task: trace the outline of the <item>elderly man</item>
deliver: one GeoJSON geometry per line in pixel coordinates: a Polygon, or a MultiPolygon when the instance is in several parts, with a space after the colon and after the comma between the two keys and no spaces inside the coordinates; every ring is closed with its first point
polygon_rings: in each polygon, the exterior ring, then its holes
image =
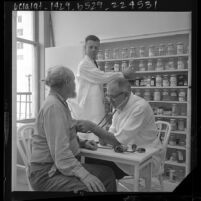
{"type": "MultiPolygon", "coordinates": [[[[66,100],[76,96],[75,90],[74,73],[69,69],[61,66],[57,66],[49,69],[45,82],[50,88],[50,92],[39,112],[36,122],[36,132],[33,137],[32,152],[29,170],[29,176],[30,182],[34,190],[43,191],[65,191],[70,192],[87,191],[100,192],[111,191],[116,191],[116,187],[115,176],[111,168],[102,165],[84,164],[80,164],[80,147],[91,149],[96,149],[98,145],[93,141],[82,141],[78,139],[76,132],[82,130],[78,127],[78,121],[72,119],[66,100]]],[[[83,121],[79,121],[80,125],[83,121]]]]}
{"type": "MultiPolygon", "coordinates": [[[[113,106],[117,110],[113,117],[111,127],[109,128],[109,132],[101,128],[96,126],[94,123],[90,122],[83,124],[82,123],[79,125],[83,130],[92,132],[107,143],[113,145],[114,147],[121,144],[128,146],[129,145],[135,144],[138,146],[151,145],[149,146],[156,145],[159,143],[157,139],[157,128],[156,128],[154,115],[151,107],[146,100],[133,94],[129,83],[126,79],[122,78],[117,78],[109,83],[107,87],[107,97],[113,106]]],[[[119,167],[126,173],[130,175],[133,171],[130,166],[117,163],[118,167],[119,167]]],[[[156,156],[153,162],[153,173],[156,173],[159,169],[160,157],[156,156]]],[[[96,160],[96,163],[100,162],[102,164],[109,164],[104,162],[96,160]]],[[[91,159],[87,159],[89,163],[95,161],[91,159]]]]}

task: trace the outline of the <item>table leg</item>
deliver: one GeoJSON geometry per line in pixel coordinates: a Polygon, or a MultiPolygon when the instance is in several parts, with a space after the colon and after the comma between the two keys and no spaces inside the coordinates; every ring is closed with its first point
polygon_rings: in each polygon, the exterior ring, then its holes
{"type": "Polygon", "coordinates": [[[135,166],[134,175],[134,192],[138,192],[139,191],[138,186],[139,188],[139,165],[137,165],[135,166]]]}
{"type": "Polygon", "coordinates": [[[150,162],[147,166],[147,174],[145,178],[145,183],[146,191],[149,191],[147,192],[151,191],[151,186],[152,172],[152,163],[150,162]]]}

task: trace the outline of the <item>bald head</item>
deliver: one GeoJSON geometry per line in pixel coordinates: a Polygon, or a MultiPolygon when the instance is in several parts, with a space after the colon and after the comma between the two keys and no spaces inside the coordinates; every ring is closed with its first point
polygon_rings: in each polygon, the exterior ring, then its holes
{"type": "Polygon", "coordinates": [[[67,82],[65,81],[70,82],[73,78],[74,80],[74,75],[72,71],[68,68],[63,66],[56,66],[49,68],[47,74],[47,76],[45,80],[45,84],[47,85],[51,88],[60,88],[67,82]]]}

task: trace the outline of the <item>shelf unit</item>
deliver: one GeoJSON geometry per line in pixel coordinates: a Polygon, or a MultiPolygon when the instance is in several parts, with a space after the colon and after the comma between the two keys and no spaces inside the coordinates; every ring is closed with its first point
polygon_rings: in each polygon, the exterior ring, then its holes
{"type": "MultiPolygon", "coordinates": [[[[121,64],[123,61],[128,63],[132,60],[135,71],[135,77],[139,76],[143,77],[160,75],[162,77],[167,74],[169,78],[173,73],[178,78],[179,75],[184,75],[188,81],[181,86],[177,81],[177,85],[171,86],[169,81],[169,86],[163,86],[163,84],[160,86],[147,86],[146,83],[142,86],[135,86],[135,79],[131,77],[128,79],[131,83],[132,88],[133,92],[138,92],[135,90],[139,90],[141,94],[140,96],[145,98],[149,103],[153,109],[158,107],[162,108],[163,107],[170,110],[172,106],[172,104],[176,104],[178,108],[185,111],[185,112],[181,114],[171,115],[159,114],[154,112],[156,120],[161,119],[169,122],[171,118],[176,120],[178,126],[178,121],[181,120],[185,122],[185,128],[179,129],[178,128],[171,131],[171,135],[180,140],[185,141],[183,146],[179,144],[173,145],[168,144],[168,148],[166,157],[167,159],[165,163],[165,173],[170,168],[178,170],[180,167],[184,171],[183,178],[190,172],[190,146],[191,138],[190,134],[191,128],[191,34],[190,30],[180,30],[182,31],[177,31],[136,36],[116,38],[106,39],[101,41],[100,49],[103,53],[107,49],[111,49],[113,50],[118,48],[121,49],[126,48],[129,50],[130,47],[135,47],[137,51],[137,55],[133,57],[128,56],[127,58],[112,58],[113,54],[110,59],[102,59],[96,60],[101,70],[104,70],[104,66],[106,63],[110,65],[112,71],[114,71],[114,64],[117,63],[121,64]],[[180,54],[176,54],[179,53],[175,51],[173,54],[157,55],[149,56],[149,52],[148,48],[152,45],[158,47],[162,42],[167,47],[168,43],[173,43],[176,51],[176,44],[176,43],[181,42],[184,44],[184,51],[180,54]],[[169,91],[173,89],[179,92],[179,90],[185,90],[186,94],[185,100],[179,100],[181,99],[173,100],[163,100],[162,98],[159,100],[154,100],[153,92],[157,89],[161,91],[165,89],[169,91]],[[159,58],[163,61],[163,70],[148,70],[147,64],[150,59],[152,60],[155,69],[159,58]],[[171,161],[171,154],[174,152],[178,153],[178,151],[182,151],[183,155],[184,161],[183,163],[175,161],[171,161]],[[175,69],[169,69],[165,67],[165,66],[171,58],[174,60],[175,69]],[[184,68],[180,69],[177,68],[177,63],[180,57],[184,62],[184,68]],[[142,95],[145,90],[149,90],[152,94],[151,98],[147,99],[142,95]],[[141,46],[145,46],[145,55],[142,57],[140,57],[139,52],[141,46]],[[139,67],[139,64],[142,59],[145,64],[145,68],[142,72],[139,67]]],[[[110,107],[106,106],[107,110],[111,110],[111,105],[110,107]]]]}

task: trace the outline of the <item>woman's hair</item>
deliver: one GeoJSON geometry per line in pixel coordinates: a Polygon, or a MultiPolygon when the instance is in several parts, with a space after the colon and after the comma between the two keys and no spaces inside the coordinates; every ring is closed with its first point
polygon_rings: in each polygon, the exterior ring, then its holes
{"type": "Polygon", "coordinates": [[[49,67],[45,81],[45,84],[50,87],[53,88],[61,88],[66,81],[70,81],[72,79],[72,75],[73,73],[69,68],[62,66],[55,66],[50,68],[49,67]]]}

